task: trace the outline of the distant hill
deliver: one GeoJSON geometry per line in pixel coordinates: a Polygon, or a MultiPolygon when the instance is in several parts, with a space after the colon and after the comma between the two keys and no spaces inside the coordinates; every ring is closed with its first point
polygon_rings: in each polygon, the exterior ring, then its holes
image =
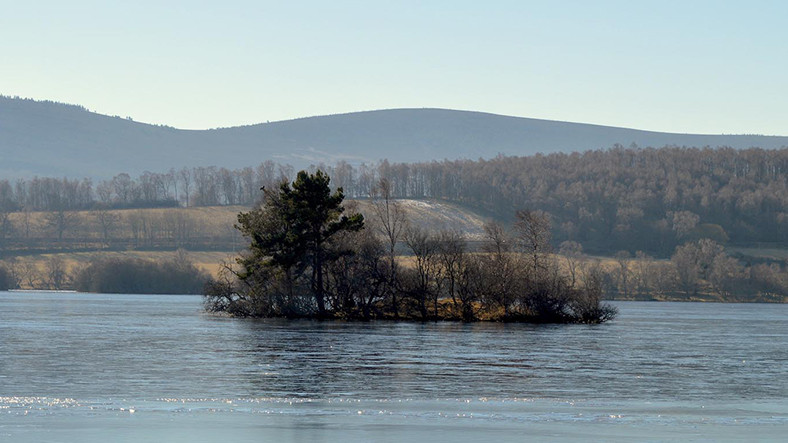
{"type": "Polygon", "coordinates": [[[124,118],[101,115],[73,105],[0,97],[0,177],[58,176],[107,178],[121,172],[138,174],[146,170],[160,172],[173,167],[217,165],[232,168],[256,165],[268,159],[300,168],[321,162],[333,163],[341,159],[353,164],[373,162],[386,158],[394,162],[409,162],[464,158],[473,159],[494,157],[499,154],[512,155],[577,151],[610,147],[616,144],[660,147],[667,145],[690,146],[716,146],[778,148],[788,146],[788,136],[673,134],[573,123],[504,116],[484,113],[438,109],[395,109],[306,118],[240,127],[206,130],[184,130],[135,122],[124,118]]]}

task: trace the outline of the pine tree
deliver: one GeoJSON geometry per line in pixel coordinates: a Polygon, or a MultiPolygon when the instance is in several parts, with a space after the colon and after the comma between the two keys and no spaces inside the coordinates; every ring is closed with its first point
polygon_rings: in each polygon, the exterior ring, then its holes
{"type": "Polygon", "coordinates": [[[265,201],[259,209],[239,214],[237,228],[251,239],[250,253],[238,262],[244,267],[241,278],[254,282],[256,273],[266,275],[273,269],[281,271],[291,292],[295,280],[309,271],[310,287],[320,317],[326,315],[324,275],[326,265],[348,251],[337,251],[328,247],[330,239],[336,234],[343,231],[357,231],[363,228],[363,217],[360,213],[349,216],[342,215],[344,195],[341,187],[332,194],[329,186],[330,178],[319,169],[314,175],[301,170],[292,184],[285,182],[280,185],[278,191],[265,190],[265,201]]]}

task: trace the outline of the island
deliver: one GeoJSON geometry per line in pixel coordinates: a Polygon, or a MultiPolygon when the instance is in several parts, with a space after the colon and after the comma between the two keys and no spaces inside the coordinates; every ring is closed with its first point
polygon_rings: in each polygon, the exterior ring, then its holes
{"type": "Polygon", "coordinates": [[[384,178],[378,182],[372,197],[373,218],[367,222],[361,213],[346,209],[342,187],[331,192],[329,176],[318,169],[315,173],[300,170],[294,182],[282,182],[277,189],[263,188],[263,201],[252,211],[239,213],[237,227],[251,243],[234,264],[227,264],[217,278],[206,284],[206,310],[238,316],[369,320],[376,319],[409,320],[510,321],[544,323],[600,323],[615,318],[616,307],[602,303],[601,274],[593,271],[580,282],[570,280],[550,254],[550,218],[542,211],[518,210],[511,234],[499,224],[491,222],[485,226],[486,240],[478,251],[469,251],[460,233],[452,231],[429,232],[408,222],[406,213],[391,196],[390,186],[384,178]],[[395,249],[401,240],[411,253],[401,260],[395,249]]]}

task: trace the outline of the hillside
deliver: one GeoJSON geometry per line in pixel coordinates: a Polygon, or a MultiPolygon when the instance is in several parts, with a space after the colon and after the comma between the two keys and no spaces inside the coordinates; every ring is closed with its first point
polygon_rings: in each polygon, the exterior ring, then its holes
{"type": "MultiPolygon", "coordinates": [[[[233,226],[238,213],[248,209],[242,206],[218,206],[216,207],[70,211],[65,217],[68,221],[60,240],[53,212],[15,212],[8,215],[6,230],[0,240],[0,262],[13,269],[25,289],[47,287],[47,268],[53,259],[59,260],[70,275],[94,261],[115,258],[139,258],[151,260],[169,260],[181,253],[200,268],[215,276],[222,262],[233,262],[236,253],[248,244],[233,226]]],[[[427,200],[399,200],[411,223],[428,230],[455,230],[463,233],[469,241],[479,240],[483,233],[485,217],[454,204],[427,200]]],[[[349,200],[347,205],[363,213],[368,219],[372,216],[368,200],[349,200]]]]}
{"type": "MultiPolygon", "coordinates": [[[[9,214],[0,246],[0,271],[7,270],[20,287],[26,289],[72,289],[91,264],[132,259],[154,260],[163,263],[193,263],[200,269],[216,277],[225,262],[231,264],[247,243],[233,227],[238,212],[246,210],[243,206],[74,211],[66,215],[68,227],[58,239],[56,212],[17,212],[9,214]]],[[[561,246],[556,257],[563,273],[582,279],[597,267],[603,277],[607,298],[653,300],[689,300],[785,302],[788,288],[788,272],[784,264],[786,249],[765,250],[737,247],[715,249],[725,267],[713,266],[708,276],[698,277],[693,291],[687,289],[678,270],[687,264],[682,261],[685,256],[677,253],[668,260],[656,260],[644,254],[609,257],[592,257],[582,253],[582,249],[561,246]]],[[[462,233],[467,241],[469,251],[477,251],[484,234],[485,217],[460,205],[434,200],[398,199],[399,204],[405,209],[410,223],[429,232],[448,230],[462,233]]],[[[365,213],[368,229],[376,230],[375,216],[368,199],[346,201],[347,209],[365,213]]],[[[401,243],[398,248],[399,263],[406,268],[415,266],[415,259],[406,245],[401,243]]]]}
{"type": "Polygon", "coordinates": [[[785,249],[788,245],[788,149],[688,149],[678,148],[638,149],[622,148],[581,153],[523,157],[502,157],[484,161],[449,161],[406,165],[405,173],[391,173],[389,179],[397,197],[436,197],[505,216],[520,208],[540,209],[551,215],[555,243],[567,240],[581,242],[586,250],[609,254],[622,250],[634,253],[639,250],[663,257],[670,256],[678,244],[707,237],[732,246],[785,249]],[[422,185],[430,193],[415,194],[410,191],[422,185]]]}
{"type": "Polygon", "coordinates": [[[395,109],[306,118],[241,127],[207,130],[184,130],[135,122],[124,118],[96,114],[78,106],[0,97],[0,177],[9,178],[44,176],[109,178],[121,172],[138,174],[146,170],[163,171],[172,168],[213,165],[234,168],[254,165],[269,159],[299,168],[320,162],[333,163],[341,159],[356,164],[388,158],[392,162],[416,162],[436,160],[492,158],[499,154],[523,156],[539,152],[578,151],[610,147],[616,144],[660,147],[666,145],[780,148],[788,145],[788,137],[747,135],[699,135],[663,133],[593,125],[513,117],[475,112],[434,109],[395,109]]]}
{"type": "MultiPolygon", "coordinates": [[[[208,207],[74,211],[65,212],[60,218],[58,212],[15,212],[9,214],[0,241],[0,255],[9,256],[65,252],[118,251],[130,250],[147,251],[173,251],[181,247],[192,251],[211,251],[234,252],[244,247],[245,241],[234,227],[239,212],[248,210],[243,206],[216,206],[208,207]]],[[[474,212],[453,204],[428,200],[399,200],[406,211],[410,222],[428,230],[438,230],[449,229],[461,232],[470,240],[478,240],[482,235],[485,218],[474,212]]],[[[371,211],[368,200],[349,201],[348,205],[353,207],[371,220],[371,211]]]]}

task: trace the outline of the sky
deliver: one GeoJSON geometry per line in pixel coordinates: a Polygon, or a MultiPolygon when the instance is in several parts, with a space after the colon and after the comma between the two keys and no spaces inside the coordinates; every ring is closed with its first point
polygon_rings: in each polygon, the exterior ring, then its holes
{"type": "Polygon", "coordinates": [[[788,2],[782,1],[495,1],[407,1],[264,1],[226,0],[220,1],[0,0],[0,94],[78,104],[96,112],[187,129],[224,127],[321,115],[390,108],[445,108],[669,132],[788,135],[788,2]]]}

